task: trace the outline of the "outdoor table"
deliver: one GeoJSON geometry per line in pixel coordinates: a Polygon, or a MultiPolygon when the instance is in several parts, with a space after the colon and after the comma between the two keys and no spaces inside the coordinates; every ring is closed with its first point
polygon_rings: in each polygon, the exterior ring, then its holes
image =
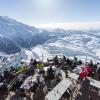
{"type": "Polygon", "coordinates": [[[66,91],[70,86],[71,85],[71,81],[67,79],[63,79],[60,83],[53,88],[53,90],[48,93],[45,97],[47,100],[59,100],[66,91]]]}
{"type": "Polygon", "coordinates": [[[35,84],[33,83],[37,81],[37,78],[38,74],[34,74],[34,75],[27,78],[21,86],[20,88],[22,89],[29,90],[31,87],[32,86],[35,84]]]}
{"type": "Polygon", "coordinates": [[[80,76],[74,73],[69,73],[68,76],[73,79],[76,80],[78,80],[79,77],[80,76]]]}
{"type": "Polygon", "coordinates": [[[96,80],[92,79],[90,81],[90,85],[91,85],[99,89],[100,89],[100,82],[96,80]]]}

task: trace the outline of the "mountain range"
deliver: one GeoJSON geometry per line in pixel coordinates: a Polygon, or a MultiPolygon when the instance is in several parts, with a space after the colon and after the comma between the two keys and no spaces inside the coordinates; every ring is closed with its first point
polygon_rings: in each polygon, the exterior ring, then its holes
{"type": "Polygon", "coordinates": [[[0,16],[0,51],[4,52],[8,54],[11,54],[16,53],[21,51],[21,49],[26,48],[28,49],[35,46],[39,44],[43,44],[46,41],[52,37],[52,36],[49,35],[49,32],[45,31],[46,30],[41,30],[31,26],[26,25],[16,21],[16,20],[10,18],[6,16],[0,16]]]}
{"type": "MultiPolygon", "coordinates": [[[[100,30],[66,30],[58,28],[53,30],[45,30],[36,28],[32,26],[29,26],[15,20],[5,16],[1,16],[0,19],[0,54],[3,53],[7,55],[11,55],[19,61],[22,59],[26,59],[46,57],[46,58],[50,56],[51,55],[60,54],[68,56],[77,56],[86,58],[87,57],[91,59],[93,59],[100,60],[100,30]]],[[[12,63],[12,60],[11,61],[12,63]]]]}

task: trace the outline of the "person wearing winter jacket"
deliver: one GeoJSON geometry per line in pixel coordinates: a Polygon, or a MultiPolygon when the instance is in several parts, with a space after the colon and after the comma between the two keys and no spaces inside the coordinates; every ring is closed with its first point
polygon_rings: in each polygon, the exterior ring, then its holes
{"type": "Polygon", "coordinates": [[[50,67],[47,71],[47,75],[48,79],[52,80],[53,78],[54,80],[54,71],[51,65],[50,67]]]}
{"type": "Polygon", "coordinates": [[[43,69],[44,68],[44,64],[42,62],[38,62],[37,65],[38,70],[39,69],[43,69]]]}

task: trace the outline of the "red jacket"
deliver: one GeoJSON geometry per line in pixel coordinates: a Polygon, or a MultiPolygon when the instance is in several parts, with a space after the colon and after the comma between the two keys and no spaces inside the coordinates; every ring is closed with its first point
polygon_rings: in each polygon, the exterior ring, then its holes
{"type": "Polygon", "coordinates": [[[81,79],[82,78],[86,77],[86,74],[83,70],[80,74],[81,79]]]}
{"type": "Polygon", "coordinates": [[[89,66],[87,66],[87,70],[90,74],[92,72],[92,68],[89,66]]]}

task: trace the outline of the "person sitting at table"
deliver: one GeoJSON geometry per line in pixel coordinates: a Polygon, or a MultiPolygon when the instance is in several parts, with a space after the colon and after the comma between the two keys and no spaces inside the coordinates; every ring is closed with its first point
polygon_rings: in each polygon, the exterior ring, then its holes
{"type": "Polygon", "coordinates": [[[62,73],[60,67],[61,66],[56,66],[55,71],[54,70],[55,77],[58,82],[62,79],[62,73]]]}
{"type": "Polygon", "coordinates": [[[81,87],[80,92],[82,92],[83,98],[83,100],[89,100],[89,90],[90,82],[90,78],[89,77],[85,77],[85,78],[82,83],[81,87]]]}
{"type": "Polygon", "coordinates": [[[46,70],[42,69],[40,71],[39,69],[39,74],[42,74],[44,78],[45,76],[45,71],[46,70]]]}
{"type": "Polygon", "coordinates": [[[51,89],[52,85],[52,81],[55,77],[54,76],[54,71],[51,65],[50,64],[50,68],[47,69],[47,79],[48,85],[51,89]]]}
{"type": "Polygon", "coordinates": [[[44,84],[43,90],[45,96],[48,92],[48,88],[46,84],[44,84]]]}
{"type": "Polygon", "coordinates": [[[47,92],[45,91],[44,90],[44,85],[46,84],[39,84],[39,85],[36,90],[36,92],[33,97],[33,100],[45,100],[45,96],[44,92],[47,92]]]}
{"type": "Polygon", "coordinates": [[[47,76],[49,80],[55,79],[54,78],[54,71],[51,65],[49,69],[48,67],[47,74],[47,76]]]}
{"type": "Polygon", "coordinates": [[[78,62],[78,65],[82,65],[82,61],[80,59],[78,62]]]}
{"type": "Polygon", "coordinates": [[[9,78],[10,74],[8,70],[9,69],[5,69],[4,73],[4,77],[7,81],[9,78]]]}
{"type": "Polygon", "coordinates": [[[99,74],[98,79],[100,82],[100,76],[99,74]]]}
{"type": "Polygon", "coordinates": [[[96,72],[99,73],[100,73],[100,63],[97,63],[97,67],[96,72]]]}
{"type": "Polygon", "coordinates": [[[73,66],[72,65],[72,61],[68,58],[67,58],[66,62],[69,67],[73,66]]]}
{"type": "Polygon", "coordinates": [[[89,62],[88,66],[93,67],[94,65],[92,60],[90,60],[90,64],[89,62]]]}
{"type": "Polygon", "coordinates": [[[14,69],[12,65],[10,68],[10,73],[13,73],[15,71],[15,67],[14,69]]]}
{"type": "Polygon", "coordinates": [[[37,68],[39,69],[43,69],[44,67],[44,65],[41,61],[37,63],[37,68]]]}
{"type": "Polygon", "coordinates": [[[7,82],[5,80],[0,88],[0,95],[2,92],[3,95],[8,93],[8,91],[7,82]]]}
{"type": "Polygon", "coordinates": [[[3,78],[2,74],[0,74],[0,82],[3,82],[4,80],[4,76],[3,78]]]}
{"type": "Polygon", "coordinates": [[[22,67],[21,71],[24,72],[27,70],[27,66],[22,66],[22,67]]]}
{"type": "Polygon", "coordinates": [[[66,64],[66,58],[63,54],[63,58],[61,59],[60,60],[60,64],[63,68],[66,64]]]}
{"type": "Polygon", "coordinates": [[[92,67],[91,66],[87,66],[86,68],[86,72],[87,76],[91,76],[92,74],[92,67]]]}
{"type": "Polygon", "coordinates": [[[21,98],[26,97],[27,97],[26,92],[25,94],[25,89],[20,89],[20,93],[19,91],[20,97],[23,97],[21,98]]]}
{"type": "Polygon", "coordinates": [[[34,59],[33,63],[33,67],[36,68],[37,64],[38,63],[36,59],[34,59]]]}
{"type": "Polygon", "coordinates": [[[44,75],[38,75],[37,77],[37,81],[36,81],[38,85],[38,88],[37,86],[36,91],[39,89],[40,90],[42,90],[42,86],[45,84],[45,80],[43,76],[44,75]]]}
{"type": "Polygon", "coordinates": [[[33,67],[33,61],[34,63],[33,59],[31,59],[29,65],[29,67],[33,67]]]}
{"type": "Polygon", "coordinates": [[[76,64],[77,64],[77,57],[74,57],[73,63],[76,64]]]}
{"type": "Polygon", "coordinates": [[[18,78],[16,82],[13,87],[15,91],[18,90],[23,83],[25,79],[25,75],[23,74],[19,74],[18,78]]]}
{"type": "Polygon", "coordinates": [[[83,80],[86,76],[86,74],[83,70],[79,75],[79,80],[83,80]]]}
{"type": "Polygon", "coordinates": [[[63,61],[66,62],[66,58],[63,54],[63,61]]]}
{"type": "Polygon", "coordinates": [[[59,64],[58,57],[57,55],[56,55],[53,60],[55,65],[58,65],[59,64]]]}
{"type": "Polygon", "coordinates": [[[34,84],[30,89],[31,92],[36,93],[36,90],[38,86],[38,85],[39,84],[34,82],[34,84]]]}

